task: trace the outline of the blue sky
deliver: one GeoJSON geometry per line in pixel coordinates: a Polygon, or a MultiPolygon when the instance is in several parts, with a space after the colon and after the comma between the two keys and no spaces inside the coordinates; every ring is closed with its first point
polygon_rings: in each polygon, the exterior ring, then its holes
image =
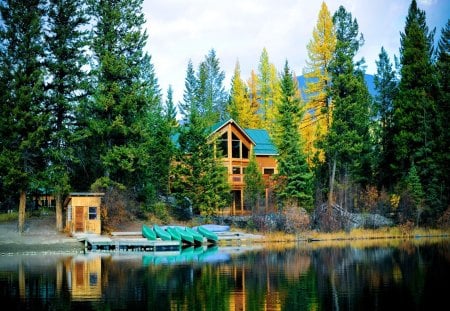
{"type": "MultiPolygon", "coordinates": [[[[229,89],[236,61],[240,63],[242,77],[247,80],[252,69],[257,70],[260,56],[263,48],[267,49],[270,61],[281,71],[287,58],[291,68],[298,75],[302,74],[307,57],[306,47],[312,36],[312,31],[316,24],[322,0],[162,0],[144,0],[143,7],[147,22],[146,27],[149,38],[146,50],[150,53],[164,97],[169,83],[173,87],[175,104],[182,99],[187,63],[191,59],[196,69],[210,49],[214,48],[222,69],[226,75],[224,86],[229,89]]],[[[330,0],[325,1],[332,15],[341,4],[357,19],[360,31],[364,35],[365,43],[358,56],[366,59],[367,73],[376,73],[375,61],[383,45],[392,59],[394,54],[399,56],[400,34],[404,29],[405,20],[411,0],[330,0]]],[[[450,0],[417,0],[419,8],[426,11],[427,23],[430,29],[436,27],[436,39],[440,38],[440,33],[450,16],[450,0]]]]}

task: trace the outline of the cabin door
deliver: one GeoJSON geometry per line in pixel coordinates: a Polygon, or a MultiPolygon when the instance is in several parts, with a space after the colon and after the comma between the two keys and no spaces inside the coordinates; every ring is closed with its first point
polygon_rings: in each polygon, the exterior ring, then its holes
{"type": "Polygon", "coordinates": [[[75,226],[74,231],[77,232],[84,232],[85,230],[85,208],[82,206],[76,206],[75,209],[75,226]]]}

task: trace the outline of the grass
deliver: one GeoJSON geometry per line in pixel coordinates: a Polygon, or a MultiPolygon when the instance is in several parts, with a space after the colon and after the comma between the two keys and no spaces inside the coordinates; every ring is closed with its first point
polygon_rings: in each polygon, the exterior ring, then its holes
{"type": "Polygon", "coordinates": [[[0,223],[12,221],[18,220],[18,212],[13,212],[9,213],[0,213],[0,223]]]}

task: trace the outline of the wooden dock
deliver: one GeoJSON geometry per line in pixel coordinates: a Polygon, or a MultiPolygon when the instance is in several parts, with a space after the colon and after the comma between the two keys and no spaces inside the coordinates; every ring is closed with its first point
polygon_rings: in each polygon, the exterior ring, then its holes
{"type": "Polygon", "coordinates": [[[145,238],[112,238],[104,236],[94,235],[85,235],[78,238],[79,241],[84,241],[86,251],[105,251],[128,252],[132,251],[145,252],[167,252],[180,250],[181,246],[180,241],[166,241],[158,240],[152,241],[145,238]]]}

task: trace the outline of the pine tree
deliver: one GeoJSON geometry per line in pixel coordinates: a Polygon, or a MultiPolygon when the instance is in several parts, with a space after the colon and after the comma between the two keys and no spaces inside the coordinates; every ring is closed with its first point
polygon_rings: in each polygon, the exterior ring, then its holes
{"type": "Polygon", "coordinates": [[[436,114],[437,109],[434,98],[436,91],[436,85],[431,58],[433,51],[433,45],[434,31],[428,31],[425,12],[419,9],[415,0],[413,0],[409,8],[404,31],[401,35],[400,60],[401,64],[401,79],[399,85],[399,93],[397,98],[394,102],[394,131],[393,136],[396,160],[391,164],[394,168],[394,173],[397,180],[401,180],[407,173],[414,161],[419,175],[423,184],[427,189],[427,203],[433,210],[437,208],[437,195],[440,183],[436,175],[437,171],[435,153],[437,141],[436,114]]]}
{"type": "Polygon", "coordinates": [[[392,138],[393,122],[393,102],[397,95],[398,91],[398,81],[396,72],[393,68],[388,55],[382,46],[378,61],[376,61],[377,69],[377,73],[374,77],[374,83],[377,94],[375,97],[373,110],[372,112],[375,123],[374,128],[375,144],[374,154],[376,171],[378,175],[379,185],[391,189],[393,185],[392,178],[392,173],[390,165],[395,157],[393,153],[394,147],[392,138]]]}
{"type": "Polygon", "coordinates": [[[74,113],[86,94],[86,74],[81,67],[87,63],[83,50],[87,44],[87,31],[82,29],[87,25],[87,17],[84,11],[83,1],[78,0],[50,0],[49,5],[46,37],[46,61],[48,78],[46,87],[48,103],[47,108],[51,115],[50,122],[51,136],[47,157],[50,164],[45,175],[49,180],[49,187],[53,189],[56,202],[56,226],[59,231],[63,230],[62,213],[63,195],[70,190],[70,172],[76,159],[76,155],[73,144],[74,136],[74,130],[77,125],[74,113]]]}
{"type": "Polygon", "coordinates": [[[324,154],[323,150],[317,148],[317,140],[323,139],[326,134],[331,123],[332,111],[331,103],[329,95],[329,89],[331,85],[331,75],[328,68],[332,59],[336,44],[336,36],[331,15],[324,1],[319,14],[317,24],[313,31],[313,37],[310,41],[307,46],[308,55],[307,66],[303,72],[307,82],[305,92],[307,99],[306,112],[301,122],[301,131],[302,135],[305,139],[305,150],[311,165],[315,158],[319,163],[324,161],[324,154]]]}
{"type": "Polygon", "coordinates": [[[0,154],[0,184],[7,189],[19,194],[19,217],[18,226],[19,232],[23,232],[25,220],[26,196],[28,191],[35,190],[41,186],[42,174],[45,168],[45,160],[43,152],[47,149],[48,133],[48,114],[44,106],[44,71],[41,62],[44,56],[42,39],[43,35],[42,25],[43,7],[42,1],[38,0],[23,1],[5,0],[0,3],[0,10],[2,25],[0,32],[0,75],[2,90],[0,97],[0,135],[1,139],[0,154]]]}
{"type": "MultiPolygon", "coordinates": [[[[359,68],[360,62],[355,64],[353,60],[363,40],[362,36],[358,37],[358,22],[352,19],[352,15],[341,6],[333,17],[337,38],[337,43],[333,59],[330,65],[330,71],[332,75],[332,82],[331,93],[333,105],[333,118],[325,143],[326,154],[329,171],[329,189],[328,204],[332,204],[334,200],[334,184],[336,171],[344,186],[348,186],[352,183],[367,183],[370,176],[370,169],[369,118],[369,111],[370,97],[363,76],[363,71],[359,68]]],[[[340,199],[345,208],[351,207],[350,193],[344,192],[340,199]]]]}
{"type": "Polygon", "coordinates": [[[94,73],[96,77],[95,91],[92,104],[90,108],[91,116],[89,127],[91,134],[90,139],[95,139],[98,143],[98,155],[102,171],[97,173],[98,177],[124,186],[135,194],[139,194],[150,186],[143,182],[150,172],[152,166],[160,163],[151,163],[150,155],[147,148],[154,142],[149,142],[151,128],[148,124],[149,114],[156,111],[160,112],[160,101],[159,88],[155,84],[157,79],[149,80],[149,76],[153,75],[149,57],[143,52],[147,39],[147,35],[143,28],[145,21],[142,11],[142,0],[100,1],[91,0],[90,5],[91,13],[95,22],[94,26],[92,46],[93,56],[95,63],[94,73]]]}
{"type": "Polygon", "coordinates": [[[281,101],[278,107],[278,123],[277,142],[279,155],[278,160],[278,175],[277,196],[282,200],[283,204],[293,204],[311,211],[313,206],[312,187],[312,174],[309,169],[303,149],[298,130],[298,122],[301,117],[301,112],[300,105],[301,99],[298,93],[298,89],[295,76],[291,72],[287,62],[286,62],[280,84],[282,95],[281,101]]]}
{"type": "Polygon", "coordinates": [[[245,128],[254,128],[258,123],[259,119],[256,108],[251,104],[248,89],[245,83],[241,77],[239,64],[237,61],[235,68],[234,74],[231,80],[230,100],[229,101],[228,110],[230,117],[236,121],[239,125],[245,128]]]}

